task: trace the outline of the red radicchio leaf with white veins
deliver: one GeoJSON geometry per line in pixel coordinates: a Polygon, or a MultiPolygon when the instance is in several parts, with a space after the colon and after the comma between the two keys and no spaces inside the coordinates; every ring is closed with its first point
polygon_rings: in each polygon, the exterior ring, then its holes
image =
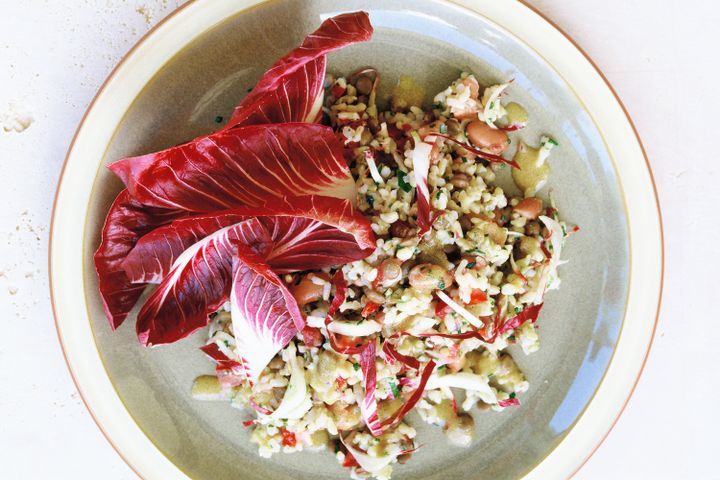
{"type": "Polygon", "coordinates": [[[235,110],[226,128],[232,128],[243,125],[277,122],[291,122],[295,121],[316,122],[321,116],[326,66],[326,54],[354,43],[366,41],[372,37],[373,31],[367,12],[353,12],[326,19],[317,30],[306,37],[302,45],[279,60],[267,71],[253,89],[235,110]]]}
{"type": "Polygon", "coordinates": [[[127,190],[122,190],[110,208],[103,228],[101,242],[93,257],[98,277],[99,288],[105,313],[113,330],[120,326],[143,292],[145,285],[134,283],[128,278],[122,266],[123,261],[139,239],[148,232],[188,213],[161,209],[144,207],[132,198],[127,190]]]}
{"type": "MultiPolygon", "coordinates": [[[[257,219],[250,219],[237,224],[223,228],[189,247],[177,258],[168,274],[144,304],[138,315],[136,329],[140,342],[147,346],[170,343],[178,340],[205,326],[208,321],[208,314],[218,309],[227,301],[230,291],[233,258],[236,253],[238,244],[244,244],[246,238],[258,238],[263,232],[267,233],[257,219]]],[[[268,238],[265,244],[271,243],[268,238]]]]}
{"type": "Polygon", "coordinates": [[[254,247],[257,252],[269,252],[264,260],[278,273],[315,269],[336,265],[363,258],[375,249],[375,237],[368,220],[346,200],[317,196],[304,196],[281,199],[261,207],[240,207],[235,209],[184,218],[149,233],[140,240],[124,261],[123,266],[128,275],[134,282],[155,283],[166,277],[180,255],[187,249],[220,230],[254,217],[259,221],[257,230],[244,232],[244,244],[254,247]]]}
{"type": "MultiPolygon", "coordinates": [[[[279,200],[263,207],[243,207],[228,211],[182,219],[143,237],[124,263],[127,273],[134,281],[145,282],[155,278],[164,278],[157,290],[152,294],[138,316],[138,336],[142,344],[151,345],[170,343],[186,336],[207,323],[209,314],[216,310],[227,300],[230,288],[230,270],[234,251],[241,245],[262,259],[265,265],[279,273],[322,268],[364,258],[375,249],[375,238],[367,218],[353,208],[349,201],[326,197],[306,196],[279,200]],[[208,232],[207,226],[219,227],[218,231],[208,232]],[[246,220],[251,213],[259,216],[246,220]]],[[[296,324],[299,331],[303,324],[296,324]]]]}
{"type": "Polygon", "coordinates": [[[259,256],[240,244],[237,254],[233,260],[233,276],[230,297],[233,328],[237,350],[242,358],[242,364],[250,381],[255,382],[276,353],[286,346],[304,325],[304,319],[296,301],[283,282],[259,256]]]}
{"type": "Polygon", "coordinates": [[[245,205],[254,206],[265,204],[272,197],[294,196],[315,194],[352,199],[355,194],[355,184],[343,155],[343,149],[330,127],[315,124],[290,123],[244,127],[215,133],[163,151],[142,156],[123,159],[112,164],[108,167],[122,179],[133,197],[144,205],[185,210],[198,213],[227,209],[245,205]]]}
{"type": "MultiPolygon", "coordinates": [[[[320,118],[326,61],[325,53],[356,42],[368,40],[373,32],[366,12],[356,12],[329,19],[297,49],[277,63],[264,76],[250,95],[236,108],[228,127],[258,123],[270,123],[300,121],[316,121],[320,118]]],[[[152,205],[169,206],[172,210],[158,210],[148,207],[133,199],[127,191],[123,191],[109,210],[103,230],[102,241],[95,254],[94,259],[99,279],[99,288],[106,315],[113,329],[117,328],[124,320],[143,292],[145,286],[131,283],[119,267],[140,237],[175,218],[187,216],[187,212],[179,210],[167,202],[148,203],[152,205]]],[[[316,171],[332,175],[337,173],[332,165],[337,162],[331,162],[316,171]]],[[[146,161],[155,155],[138,157],[140,170],[147,167],[146,161]]],[[[212,206],[202,204],[193,213],[212,211],[212,206]]],[[[353,191],[342,192],[343,188],[337,188],[337,196],[349,198],[353,191]]],[[[325,189],[306,193],[331,194],[325,189]]],[[[337,186],[342,184],[342,176],[338,176],[337,186]]],[[[302,178],[312,178],[312,172],[309,176],[302,174],[302,178]]],[[[345,179],[352,180],[348,171],[345,179]]],[[[210,178],[209,185],[217,184],[210,178]]],[[[223,184],[230,179],[223,177],[223,184]]],[[[266,198],[272,194],[262,194],[266,198]]],[[[251,205],[256,202],[246,202],[251,205]]]]}

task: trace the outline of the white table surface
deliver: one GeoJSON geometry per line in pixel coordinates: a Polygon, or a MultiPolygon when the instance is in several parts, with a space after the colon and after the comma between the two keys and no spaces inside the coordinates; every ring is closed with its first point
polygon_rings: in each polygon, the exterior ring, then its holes
{"type": "MultiPolygon", "coordinates": [[[[717,399],[720,391],[720,369],[714,363],[720,338],[715,302],[718,298],[718,207],[720,203],[717,113],[720,109],[718,46],[720,42],[720,3],[712,0],[532,0],[535,5],[574,37],[605,73],[625,103],[646,146],[660,194],[665,224],[667,255],[665,297],[655,342],[644,375],[625,413],[603,445],[575,478],[582,479],[720,479],[715,433],[720,421],[717,399]]],[[[178,0],[0,0],[0,121],[11,109],[30,115],[35,122],[22,133],[0,131],[0,405],[0,477],[8,479],[132,479],[137,478],[105,440],[86,411],[70,379],[58,345],[49,303],[46,261],[49,219],[55,186],[67,146],[85,108],[112,67],[147,29],[177,6],[178,0]]]]}

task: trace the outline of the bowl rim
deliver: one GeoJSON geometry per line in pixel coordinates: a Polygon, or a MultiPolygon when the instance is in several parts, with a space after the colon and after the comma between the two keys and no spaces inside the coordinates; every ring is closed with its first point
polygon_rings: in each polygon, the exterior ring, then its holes
{"type": "MultiPolygon", "coordinates": [[[[562,29],[535,7],[522,0],[507,3],[490,0],[435,0],[465,9],[469,15],[478,15],[508,32],[541,56],[556,71],[564,65],[564,73],[572,73],[581,84],[571,83],[565,75],[561,75],[587,110],[608,148],[625,202],[631,258],[626,310],[616,347],[603,377],[586,407],[561,441],[522,478],[528,479],[543,478],[570,478],[584,466],[616,425],[634,392],[648,359],[656,331],[662,299],[665,265],[664,238],[661,207],[650,163],[637,130],[621,100],[603,73],[584,50],[562,29]],[[629,138],[632,145],[624,146],[623,162],[635,159],[633,174],[645,182],[634,186],[634,200],[642,200],[641,206],[631,208],[616,161],[618,145],[609,143],[596,118],[598,112],[620,121],[610,135],[614,138],[629,138]],[[593,87],[602,87],[601,97],[611,100],[607,109],[589,108],[580,93],[593,87]],[[657,300],[649,306],[633,304],[634,310],[647,310],[644,324],[629,315],[633,291],[657,300]],[[638,265],[651,270],[651,276],[643,269],[643,279],[650,287],[638,288],[638,265]],[[511,27],[518,22],[531,22],[534,27],[520,31],[511,27]],[[608,374],[612,369],[626,379],[620,382],[608,374]],[[630,223],[633,218],[645,224],[647,231],[630,223]],[[638,239],[652,240],[637,251],[638,239]],[[620,354],[628,361],[619,368],[620,354]],[[588,433],[582,439],[580,423],[588,433]],[[654,255],[659,262],[646,262],[654,255]],[[634,346],[627,334],[630,327],[634,346]]],[[[123,405],[105,371],[97,349],[90,359],[95,361],[90,371],[79,360],[78,344],[88,348],[87,338],[93,344],[89,318],[61,316],[67,309],[59,292],[58,272],[62,270],[61,256],[52,253],[62,244],[56,230],[63,221],[60,207],[68,195],[63,191],[71,159],[83,153],[79,143],[99,105],[122,76],[134,73],[140,53],[157,53],[158,43],[184,23],[199,10],[209,10],[213,1],[214,12],[220,12],[213,23],[207,24],[190,36],[185,36],[171,51],[169,59],[200,35],[226,19],[273,0],[189,0],[145,33],[113,69],[100,87],[87,108],[68,148],[58,181],[52,209],[48,253],[49,288],[54,321],[63,356],[74,383],[89,413],[107,440],[129,467],[142,479],[191,479],[148,438],[123,405]],[[101,405],[95,392],[90,392],[90,384],[98,381],[97,372],[109,405],[101,405]],[[60,318],[72,318],[73,324],[60,318]]],[[[151,79],[166,62],[161,62],[155,69],[143,72],[151,79]]]]}

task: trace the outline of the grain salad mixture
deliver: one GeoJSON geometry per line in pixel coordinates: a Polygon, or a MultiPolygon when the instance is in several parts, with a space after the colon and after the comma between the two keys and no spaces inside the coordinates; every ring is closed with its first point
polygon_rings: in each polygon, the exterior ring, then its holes
{"type": "Polygon", "coordinates": [[[370,67],[338,78],[327,73],[327,53],[373,38],[369,13],[360,11],[329,17],[296,48],[275,62],[237,105],[225,124],[215,131],[161,151],[118,160],[107,166],[125,185],[109,209],[94,260],[104,310],[113,331],[121,326],[151,283],[155,285],[136,315],[135,330],[141,346],[158,347],[210,330],[202,350],[215,364],[215,374],[197,377],[191,391],[196,399],[227,401],[244,412],[237,423],[249,429],[261,457],[305,450],[330,450],[354,478],[390,479],[394,463],[405,463],[422,448],[411,420],[436,425],[453,445],[468,447],[488,414],[518,407],[530,385],[509,351],[530,354],[539,348],[536,324],[547,291],[559,288],[558,268],[565,238],[577,229],[562,222],[553,204],[537,196],[550,174],[549,156],[558,143],[550,137],[530,138],[523,130],[529,120],[527,111],[512,99],[513,82],[483,85],[467,71],[430,99],[410,77],[401,77],[380,102],[380,72],[370,67]],[[517,196],[499,186],[515,184],[517,196]]]}
{"type": "Polygon", "coordinates": [[[329,449],[354,478],[390,479],[393,463],[406,463],[421,444],[405,415],[414,409],[422,420],[443,430],[452,444],[469,446],[481,417],[476,411],[500,411],[517,406],[530,385],[506,348],[517,344],[526,355],[539,350],[536,322],[546,291],[559,288],[558,269],[564,239],[575,230],[560,220],[556,209],[535,195],[549,176],[548,156],[557,143],[550,137],[521,139],[519,132],[528,122],[528,115],[521,105],[507,100],[511,83],[481,86],[473,74],[466,72],[432,98],[432,109],[423,109],[425,94],[410,78],[401,77],[383,111],[377,99],[380,73],[369,67],[345,77],[325,76],[324,117],[344,146],[357,191],[356,205],[369,219],[377,238],[375,251],[365,258],[337,267],[287,274],[281,276],[305,317],[308,326],[274,357],[252,385],[235,366],[243,356],[237,351],[230,306],[225,306],[212,317],[206,351],[219,350],[231,363],[218,363],[217,375],[198,377],[192,391],[196,398],[232,401],[232,405],[254,414],[245,423],[263,458],[274,453],[329,449]],[[496,176],[510,170],[521,195],[511,195],[496,185],[496,176]]]}

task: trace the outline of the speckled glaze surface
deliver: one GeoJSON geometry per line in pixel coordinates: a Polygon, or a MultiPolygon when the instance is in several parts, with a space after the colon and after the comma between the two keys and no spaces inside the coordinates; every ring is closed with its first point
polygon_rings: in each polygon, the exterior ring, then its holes
{"type": "MultiPolygon", "coordinates": [[[[449,446],[438,428],[424,425],[414,413],[408,418],[418,429],[422,448],[407,465],[395,467],[395,479],[516,479],[528,474],[557,448],[589,404],[609,366],[624,326],[631,276],[630,221],[615,158],[602,131],[567,79],[538,52],[486,17],[441,1],[312,1],[272,0],[221,18],[211,28],[186,43],[133,94],[118,123],[96,126],[103,132],[93,150],[71,152],[70,157],[105,152],[85,164],[84,178],[72,180],[90,185],[81,228],[82,287],[92,339],[109,382],[132,419],[155,447],[183,474],[195,479],[323,479],[347,477],[329,452],[280,454],[267,461],[258,457],[241,422],[249,416],[225,403],[195,402],[188,393],[195,375],[212,372],[212,366],[197,349],[205,340],[204,330],[174,345],[145,350],[136,342],[132,320],[112,334],[103,315],[92,260],[106,211],[121,185],[104,167],[110,161],[171,146],[217,128],[216,116],[226,117],[269,65],[297,44],[325,18],[343,11],[368,10],[376,32],[372,41],[344,49],[329,56],[329,71],[345,74],[365,65],[378,67],[383,76],[381,99],[401,74],[413,76],[426,90],[428,101],[464,69],[472,71],[485,85],[515,78],[508,98],[524,105],[530,113],[530,127],[516,135],[529,144],[537,144],[540,134],[549,134],[561,143],[551,156],[552,176],[542,195],[552,194],[564,220],[581,226],[581,232],[568,240],[562,256],[571,262],[561,268],[562,288],[549,294],[539,324],[541,351],[529,356],[511,351],[531,383],[530,391],[521,396],[522,406],[500,413],[474,412],[478,433],[472,446],[464,450],[449,446]]],[[[159,478],[160,467],[137,467],[146,478],[159,478]]],[[[583,458],[568,461],[579,465],[583,458]]]]}

